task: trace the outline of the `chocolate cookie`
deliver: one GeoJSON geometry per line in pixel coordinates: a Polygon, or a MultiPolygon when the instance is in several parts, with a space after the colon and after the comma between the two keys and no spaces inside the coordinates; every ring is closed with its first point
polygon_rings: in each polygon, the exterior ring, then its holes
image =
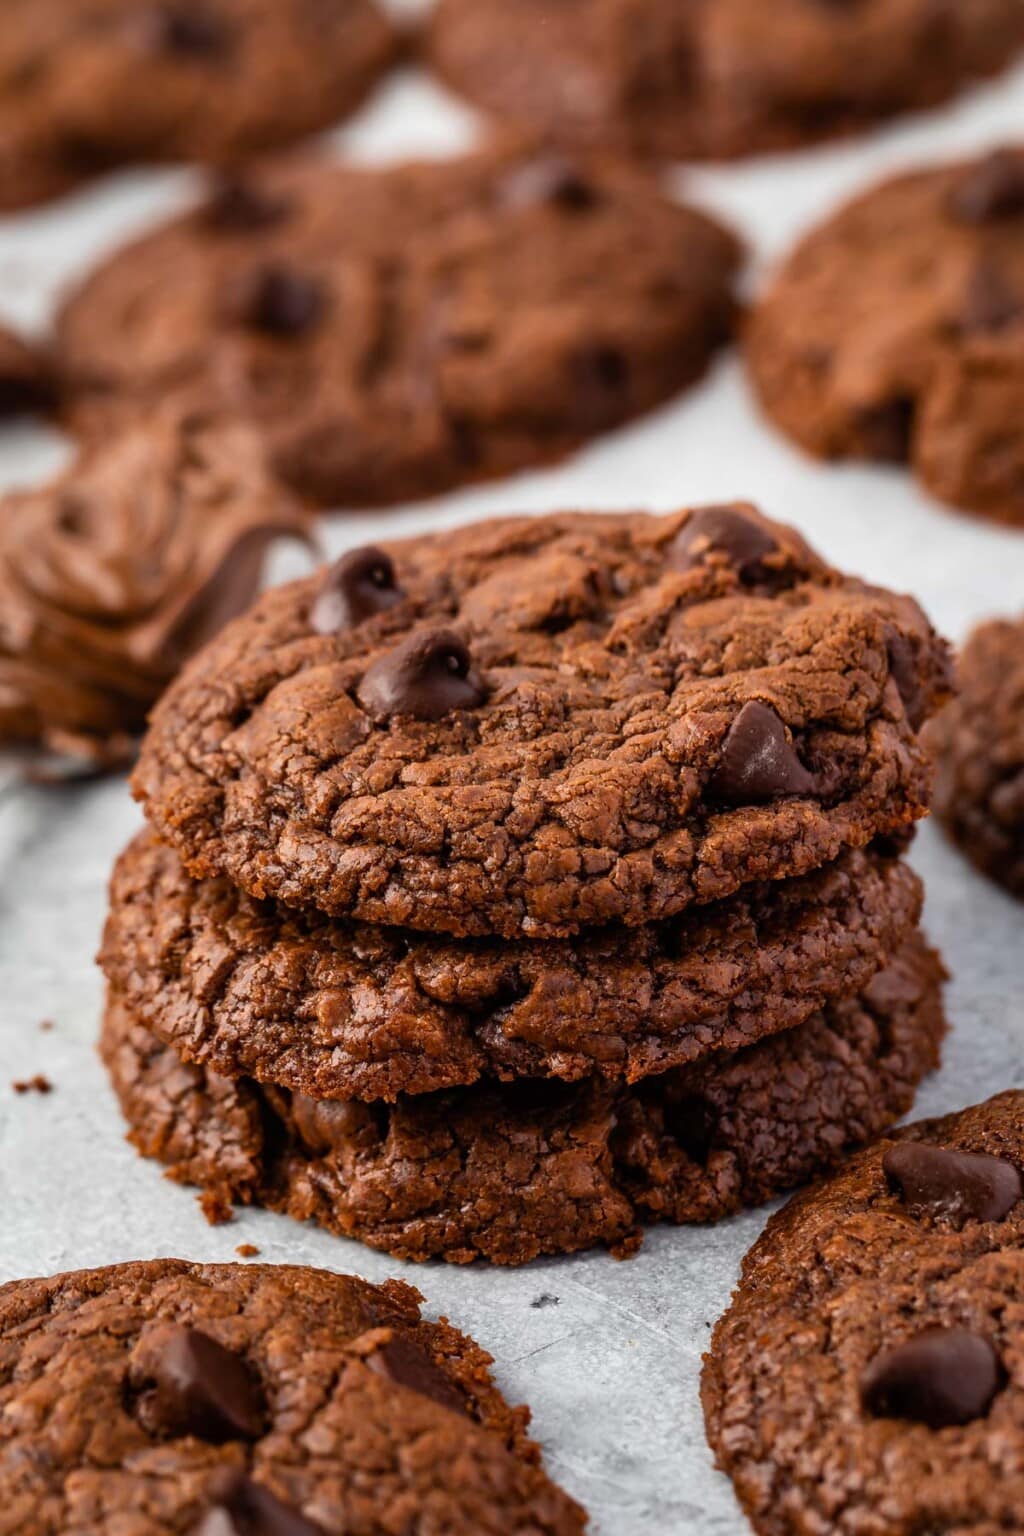
{"type": "Polygon", "coordinates": [[[5,1528],[22,1536],[111,1535],[130,1531],[162,1536],[391,1536],[398,1530],[477,1531],[495,1536],[575,1536],[584,1529],[584,1513],[545,1477],[524,1431],[529,1413],[505,1405],[489,1378],[490,1357],[454,1328],[420,1319],[418,1291],[396,1280],[378,1287],[352,1277],[290,1266],[198,1265],[164,1258],[0,1286],[0,1490],[5,1528]]]}
{"type": "Polygon", "coordinates": [[[309,498],[326,505],[394,502],[559,457],[586,440],[648,409],[698,378],[731,329],[740,250],[734,237],[707,217],[670,201],[656,181],[622,164],[526,157],[503,149],[452,161],[367,170],[314,161],[298,162],[226,184],[205,206],[117,254],[70,298],[59,323],[60,344],[77,423],[83,430],[173,391],[256,419],[282,475],[309,498]]]}
{"type": "Polygon", "coordinates": [[[65,474],[40,490],[10,494],[0,502],[0,743],[42,744],[99,763],[123,760],[132,753],[148,709],[182,661],[246,606],[257,590],[265,549],[277,536],[307,537],[306,522],[267,475],[258,441],[247,428],[206,424],[201,420],[162,416],[87,454],[65,474]]]}
{"type": "Polygon", "coordinates": [[[1024,18],[1018,0],[861,0],[853,5],[819,0],[718,0],[694,5],[668,0],[441,0],[433,19],[428,48],[432,62],[449,84],[486,110],[574,144],[603,144],[654,156],[723,158],[808,143],[947,98],[975,77],[999,71],[1024,44],[1024,18]]]}
{"type": "Polygon", "coordinates": [[[835,1003],[796,1028],[732,1054],[718,1053],[628,1088],[595,1077],[576,1084],[537,1081],[467,1088],[400,1099],[396,1105],[326,1102],[183,1063],[112,995],[103,1027],[102,1049],[137,1149],[168,1164],[173,1177],[204,1186],[221,1209],[234,1200],[259,1203],[405,1258],[519,1264],[544,1253],[569,1252],[603,1243],[628,1253],[639,1241],[638,1222],[709,1222],[771,1197],[827,1169],[908,1110],[921,1077],[936,1065],[945,1026],[940,997],[942,966],[920,937],[913,937],[897,959],[871,982],[860,999],[835,1003]]]}
{"type": "Polygon", "coordinates": [[[5,0],[3,36],[0,40],[0,207],[14,208],[60,193],[89,175],[126,162],[173,159],[228,160],[296,139],[330,124],[356,107],[393,54],[395,34],[373,0],[150,0],[5,0]]]}
{"type": "Polygon", "coordinates": [[[804,873],[885,832],[903,829],[928,808],[930,770],[915,729],[948,694],[947,654],[915,603],[841,576],[824,565],[795,533],[746,509],[719,507],[666,516],[580,514],[492,522],[348,555],[331,570],[266,596],[185,671],[155,712],[134,785],[150,816],[196,875],[225,874],[249,892],[377,923],[464,935],[559,936],[596,923],[661,921],[692,904],[722,899],[747,882],[804,873]]]}
{"type": "Polygon", "coordinates": [[[991,621],[977,628],[966,645],[960,664],[960,695],[939,715],[929,730],[929,740],[938,757],[936,812],[954,840],[981,870],[1024,899],[1024,619],[991,621]]]}
{"type": "Polygon", "coordinates": [[[704,1366],[703,1396],[709,1440],[757,1531],[771,1535],[813,1531],[900,1536],[912,1531],[937,1536],[1014,1530],[1019,1525],[1024,1489],[1024,1404],[1019,1317],[1024,1285],[1024,1208],[1020,1170],[1024,1162],[1024,1093],[1011,1092],[942,1120],[921,1123],[862,1152],[830,1182],[798,1198],[774,1218],[747,1257],[731,1307],[718,1325],[704,1366]]]}
{"type": "Polygon", "coordinates": [[[1019,428],[1024,396],[1024,151],[1001,149],[977,161],[901,176],[860,196],[804,239],[785,264],[749,322],[746,355],[754,383],[767,413],[805,448],[823,457],[852,457],[909,462],[929,490],[943,500],[1010,523],[1024,523],[1024,435],[1019,428]]]}
{"type": "Polygon", "coordinates": [[[906,865],[871,851],[847,852],[835,865],[797,880],[749,888],[722,904],[656,926],[602,931],[563,941],[447,940],[301,913],[245,896],[225,880],[191,882],[176,855],[147,832],[131,843],[116,867],[101,962],[111,983],[133,1016],[185,1058],[231,1076],[246,1075],[320,1099],[393,1099],[495,1077],[551,1076],[574,1081],[595,1072],[632,1081],[723,1049],[733,1050],[802,1022],[827,1001],[859,993],[908,936],[920,916],[921,883],[906,865]]]}

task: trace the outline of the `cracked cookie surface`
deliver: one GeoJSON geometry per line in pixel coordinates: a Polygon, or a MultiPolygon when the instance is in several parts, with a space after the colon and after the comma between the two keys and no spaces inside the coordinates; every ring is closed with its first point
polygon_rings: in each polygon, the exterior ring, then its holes
{"type": "Polygon", "coordinates": [[[497,1536],[580,1536],[584,1513],[545,1477],[525,1430],[528,1412],[507,1407],[490,1380],[488,1354],[450,1326],[420,1319],[418,1291],[394,1279],[379,1287],[351,1277],[293,1266],[203,1265],[165,1259],[8,1283],[0,1289],[0,1529],[24,1536],[115,1536],[181,1536],[241,1529],[314,1536],[343,1529],[355,1536],[384,1536],[430,1515],[431,1529],[482,1531],[497,1536]],[[245,1522],[254,1506],[267,1523],[245,1522]]]}
{"type": "Polygon", "coordinates": [[[151,421],[87,453],[54,481],[36,490],[10,493],[0,503],[0,743],[45,746],[97,765],[130,761],[148,710],[181,663],[249,603],[259,588],[265,553],[277,538],[309,539],[307,521],[267,473],[257,438],[246,428],[169,415],[151,421]]]}
{"type": "Polygon", "coordinates": [[[881,834],[900,832],[927,810],[931,773],[916,728],[948,694],[948,655],[913,600],[868,587],[827,568],[793,531],[732,506],[664,516],[578,514],[491,522],[378,550],[375,588],[357,567],[375,554],[363,550],[329,572],[271,592],[187,667],[154,712],[134,784],[151,820],[196,876],[222,874],[253,894],[380,924],[451,933],[553,938],[614,920],[637,926],[731,894],[747,882],[802,874],[881,834]]]}
{"type": "Polygon", "coordinates": [[[768,415],[803,447],[822,457],[907,462],[929,490],[943,501],[1011,524],[1024,523],[1024,435],[1019,430],[1024,384],[1024,149],[1001,149],[977,160],[903,175],[865,192],[803,239],[778,272],[748,323],[745,352],[753,382],[768,415]]]}
{"type": "Polygon", "coordinates": [[[954,840],[980,869],[1020,898],[1024,898],[1024,620],[995,620],[978,627],[968,640],[958,667],[959,694],[929,727],[929,742],[938,757],[935,812],[954,840]]]}
{"type": "Polygon", "coordinates": [[[333,123],[357,106],[394,53],[393,29],[372,0],[178,0],[6,0],[0,52],[0,207],[15,208],[63,193],[86,178],[127,162],[176,159],[231,160],[296,139],[333,123]]]}
{"type": "Polygon", "coordinates": [[[757,1532],[770,1536],[814,1530],[898,1536],[917,1530],[947,1536],[1013,1530],[1019,1523],[1024,1487],[1024,1374],[1019,1321],[1024,1289],[1024,1216],[1020,1172],[1024,1159],[1024,1094],[1012,1091],[955,1115],[916,1124],[860,1153],[832,1181],[793,1200],[768,1226],[747,1257],[731,1307],[717,1326],[705,1364],[703,1396],[709,1439],[757,1532]]]}
{"type": "Polygon", "coordinates": [[[100,1046],[137,1149],[168,1164],[172,1177],[202,1186],[222,1212],[234,1201],[259,1203],[406,1259],[468,1262],[479,1257],[504,1265],[605,1244],[627,1254],[637,1247],[640,1223],[712,1221],[769,1198],[830,1168],[909,1109],[919,1080],[937,1064],[945,1023],[941,1001],[942,965],[916,934],[859,998],[832,1005],[798,1027],[735,1053],[719,1053],[627,1088],[594,1078],[573,1085],[543,1080],[403,1097],[396,1105],[326,1102],[185,1064],[110,996],[100,1046]]]}
{"type": "Polygon", "coordinates": [[[670,200],[655,179],[624,163],[592,159],[577,164],[523,153],[520,145],[453,160],[366,170],[309,159],[258,171],[225,186],[203,207],[116,254],[68,300],[59,322],[59,350],[75,424],[88,432],[154,398],[178,394],[256,421],[279,472],[298,491],[323,506],[396,502],[556,458],[661,402],[697,379],[732,330],[740,247],[733,235],[707,217],[670,200]]]}
{"type": "Polygon", "coordinates": [[[969,7],[952,0],[861,0],[854,5],[813,0],[708,0],[695,4],[669,0],[442,0],[432,18],[428,56],[447,82],[485,110],[572,143],[604,144],[650,156],[724,158],[811,142],[946,99],[974,77],[1000,71],[1024,43],[1024,15],[1017,0],[977,0],[969,7]]]}
{"type": "Polygon", "coordinates": [[[735,1050],[802,1022],[827,1001],[859,993],[908,936],[920,916],[921,883],[905,863],[870,850],[848,852],[835,865],[802,878],[746,890],[721,905],[654,926],[598,932],[559,942],[451,940],[320,917],[247,897],[225,880],[191,882],[174,852],[144,832],[128,847],[116,867],[101,961],[109,980],[133,1015],[185,1058],[231,1076],[246,1075],[320,1099],[388,1099],[495,1078],[551,1076],[572,1081],[593,1073],[635,1080],[720,1050],[735,1050]]]}

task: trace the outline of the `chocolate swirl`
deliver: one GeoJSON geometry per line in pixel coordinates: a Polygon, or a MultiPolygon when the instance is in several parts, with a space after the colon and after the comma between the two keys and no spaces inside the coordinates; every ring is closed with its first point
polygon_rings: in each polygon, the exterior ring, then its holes
{"type": "Polygon", "coordinates": [[[61,477],[39,490],[7,496],[0,504],[0,743],[41,744],[101,763],[125,758],[150,706],[181,664],[257,593],[267,546],[278,537],[308,538],[306,520],[268,477],[257,440],[246,428],[175,416],[149,422],[83,458],[61,477]]]}

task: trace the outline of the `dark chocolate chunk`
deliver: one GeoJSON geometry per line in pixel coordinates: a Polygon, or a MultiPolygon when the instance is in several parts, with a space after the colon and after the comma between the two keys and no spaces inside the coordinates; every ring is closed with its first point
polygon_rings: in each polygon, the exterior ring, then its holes
{"type": "Polygon", "coordinates": [[[994,151],[968,169],[954,187],[949,202],[950,211],[957,220],[971,224],[983,224],[998,220],[1024,215],[1024,155],[1003,147],[994,151]]]}
{"type": "Polygon", "coordinates": [[[166,4],[151,7],[143,16],[143,34],[146,44],[153,49],[191,59],[205,60],[222,54],[228,45],[229,34],[222,20],[196,4],[166,4]]]}
{"type": "Polygon", "coordinates": [[[912,1213],[946,1219],[960,1226],[967,1220],[1001,1221],[1022,1196],[1021,1176],[1013,1164],[999,1158],[907,1141],[889,1147],[883,1159],[883,1170],[891,1185],[897,1190],[912,1213]]]}
{"type": "Polygon", "coordinates": [[[150,1433],[177,1436],[191,1435],[216,1444],[230,1440],[254,1440],[261,1435],[265,1419],[261,1393],[247,1365],[240,1357],[200,1330],[185,1326],[167,1326],[147,1361],[146,1378],[136,1402],[136,1417],[150,1433]]]}
{"type": "Polygon", "coordinates": [[[221,1477],[213,1489],[211,1506],[193,1529],[192,1536],[325,1536],[321,1528],[281,1501],[267,1489],[240,1472],[234,1472],[221,1477]]]}
{"type": "Polygon", "coordinates": [[[250,328],[279,338],[294,338],[304,335],[317,325],[325,309],[325,294],[320,282],[290,268],[280,265],[265,267],[244,277],[231,291],[228,303],[229,318],[250,328]]]}
{"type": "Polygon", "coordinates": [[[499,197],[505,207],[520,209],[546,203],[569,212],[587,212],[600,202],[600,197],[594,184],[576,164],[562,155],[551,155],[525,163],[505,177],[499,188],[499,197]]]}
{"type": "Polygon", "coordinates": [[[484,700],[485,690],[481,677],[473,666],[470,653],[464,641],[451,630],[432,630],[413,635],[375,662],[366,673],[358,690],[359,701],[372,717],[383,719],[395,715],[408,715],[424,721],[438,720],[456,710],[475,708],[484,700]]]}
{"type": "Polygon", "coordinates": [[[814,779],[801,762],[788,736],[783,722],[774,710],[760,701],[752,700],[743,706],[726,735],[720,760],[708,784],[708,795],[718,802],[733,805],[747,805],[764,803],[780,796],[808,794],[813,791],[814,779]]]}
{"type": "Polygon", "coordinates": [[[256,182],[237,174],[224,174],[217,183],[202,213],[205,224],[216,231],[228,233],[244,233],[261,231],[280,223],[288,216],[290,204],[284,196],[276,196],[256,182]]]}
{"type": "Polygon", "coordinates": [[[875,1417],[906,1419],[937,1429],[953,1425],[963,1425],[985,1416],[1002,1383],[1002,1368],[992,1344],[985,1338],[964,1328],[931,1328],[878,1355],[864,1371],[861,1382],[861,1400],[866,1411],[875,1417]]]}
{"type": "Polygon", "coordinates": [[[313,629],[322,634],[334,633],[358,624],[370,617],[393,607],[402,600],[403,594],[397,583],[392,560],[384,551],[373,545],[347,552],[327,572],[311,611],[310,622],[313,629]]]}
{"type": "Polygon", "coordinates": [[[725,556],[743,580],[756,581],[764,576],[763,560],[780,549],[777,541],[752,518],[738,508],[729,505],[703,507],[694,510],[669,547],[668,562],[673,569],[687,571],[704,563],[710,555],[719,554],[725,556]]]}
{"type": "Polygon", "coordinates": [[[428,1398],[446,1409],[463,1414],[467,1411],[466,1399],[451,1380],[420,1347],[397,1332],[364,1361],[371,1370],[397,1384],[428,1398]]]}

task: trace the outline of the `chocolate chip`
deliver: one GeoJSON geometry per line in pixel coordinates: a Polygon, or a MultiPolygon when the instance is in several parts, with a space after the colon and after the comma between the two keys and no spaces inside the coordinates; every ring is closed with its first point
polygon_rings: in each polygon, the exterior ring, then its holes
{"type": "Polygon", "coordinates": [[[301,336],[316,326],[325,308],[324,288],[318,281],[284,266],[270,266],[248,274],[232,289],[228,305],[229,317],[252,329],[281,338],[301,336]]]}
{"type": "Polygon", "coordinates": [[[1021,1198],[1022,1184],[1019,1172],[1013,1164],[997,1157],[948,1149],[921,1143],[902,1142],[887,1149],[882,1164],[885,1175],[913,1215],[946,1219],[960,1227],[967,1220],[990,1222],[1001,1221],[1021,1198]]]}
{"type": "Polygon", "coordinates": [[[211,1506],[193,1529],[192,1536],[324,1536],[322,1528],[308,1520],[297,1511],[281,1501],[267,1489],[239,1471],[220,1476],[211,1492],[211,1506]]]}
{"type": "Polygon", "coordinates": [[[297,1092],[292,1094],[290,1105],[293,1123],[302,1142],[315,1154],[322,1155],[344,1148],[359,1150],[376,1148],[387,1130],[388,1110],[382,1103],[364,1103],[359,1101],[317,1100],[297,1092]]]}
{"type": "Polygon", "coordinates": [[[142,35],[147,46],[156,51],[174,54],[189,58],[204,59],[224,53],[230,37],[222,21],[202,8],[193,4],[151,6],[142,15],[142,35]]]}
{"type": "Polygon", "coordinates": [[[146,1358],[144,1382],[136,1402],[136,1415],[147,1432],[172,1436],[190,1435],[212,1443],[256,1439],[263,1433],[264,1413],[259,1390],[244,1360],[202,1331],[186,1326],[167,1326],[153,1342],[155,1351],[146,1358]]]}
{"type": "Polygon", "coordinates": [[[574,213],[591,211],[601,200],[598,191],[578,166],[562,155],[549,155],[517,168],[503,179],[499,188],[500,201],[507,207],[517,210],[539,205],[549,205],[574,213]]]}
{"type": "Polygon", "coordinates": [[[720,554],[734,567],[742,580],[757,581],[764,577],[763,559],[779,550],[778,542],[751,517],[733,505],[703,507],[693,510],[669,547],[668,562],[671,568],[685,572],[705,563],[710,555],[720,554]]]}
{"type": "Polygon", "coordinates": [[[624,354],[616,347],[600,343],[583,348],[570,359],[570,386],[575,417],[581,429],[590,432],[612,425],[621,419],[625,411],[629,382],[629,364],[624,354]]]}
{"type": "Polygon", "coordinates": [[[288,215],[290,204],[284,196],[274,194],[242,176],[226,174],[216,184],[203,211],[203,219],[208,226],[217,231],[236,233],[255,232],[281,223],[288,215]]]}
{"type": "Polygon", "coordinates": [[[1021,317],[1024,306],[1020,297],[1010,286],[1001,269],[989,260],[976,262],[972,270],[959,317],[959,328],[967,334],[992,333],[1005,329],[1021,317]]]}
{"type": "Polygon", "coordinates": [[[911,398],[897,397],[862,410],[857,417],[857,430],[863,452],[875,460],[887,463],[904,463],[909,459],[915,415],[915,403],[911,398]]]}
{"type": "Polygon", "coordinates": [[[400,1334],[396,1334],[371,1355],[366,1357],[365,1364],[376,1373],[399,1385],[430,1399],[444,1408],[463,1414],[467,1412],[467,1404],[464,1396],[440,1367],[417,1345],[400,1334]]]}
{"type": "Polygon", "coordinates": [[[464,641],[452,631],[433,630],[412,636],[383,656],[368,669],[358,689],[359,702],[377,720],[404,714],[420,720],[437,721],[455,710],[476,708],[484,700],[485,690],[481,677],[473,666],[469,650],[464,641]]]}
{"type": "Polygon", "coordinates": [[[954,186],[949,199],[950,213],[959,221],[971,224],[981,224],[1024,215],[1024,155],[1003,147],[992,152],[976,164],[968,168],[954,186]]]}
{"type": "Polygon", "coordinates": [[[745,704],[734,721],[725,739],[719,763],[707,786],[709,798],[730,805],[746,805],[763,803],[780,796],[810,794],[815,781],[800,760],[788,736],[782,720],[772,708],[756,700],[745,704]]]}
{"type": "Polygon", "coordinates": [[[925,705],[916,652],[907,637],[895,629],[889,635],[887,649],[890,673],[895,683],[906,711],[908,722],[914,730],[920,729],[925,717],[925,705]]]}
{"type": "Polygon", "coordinates": [[[968,1423],[985,1415],[1003,1380],[1002,1369],[995,1351],[987,1339],[964,1328],[932,1328],[877,1356],[864,1371],[861,1381],[861,1399],[864,1409],[874,1417],[907,1419],[935,1429],[968,1423]]]}
{"type": "Polygon", "coordinates": [[[347,552],[334,564],[325,575],[310,614],[311,627],[318,633],[331,634],[356,625],[375,614],[388,610],[403,600],[403,593],[396,580],[393,562],[384,551],[373,545],[347,552]]]}

